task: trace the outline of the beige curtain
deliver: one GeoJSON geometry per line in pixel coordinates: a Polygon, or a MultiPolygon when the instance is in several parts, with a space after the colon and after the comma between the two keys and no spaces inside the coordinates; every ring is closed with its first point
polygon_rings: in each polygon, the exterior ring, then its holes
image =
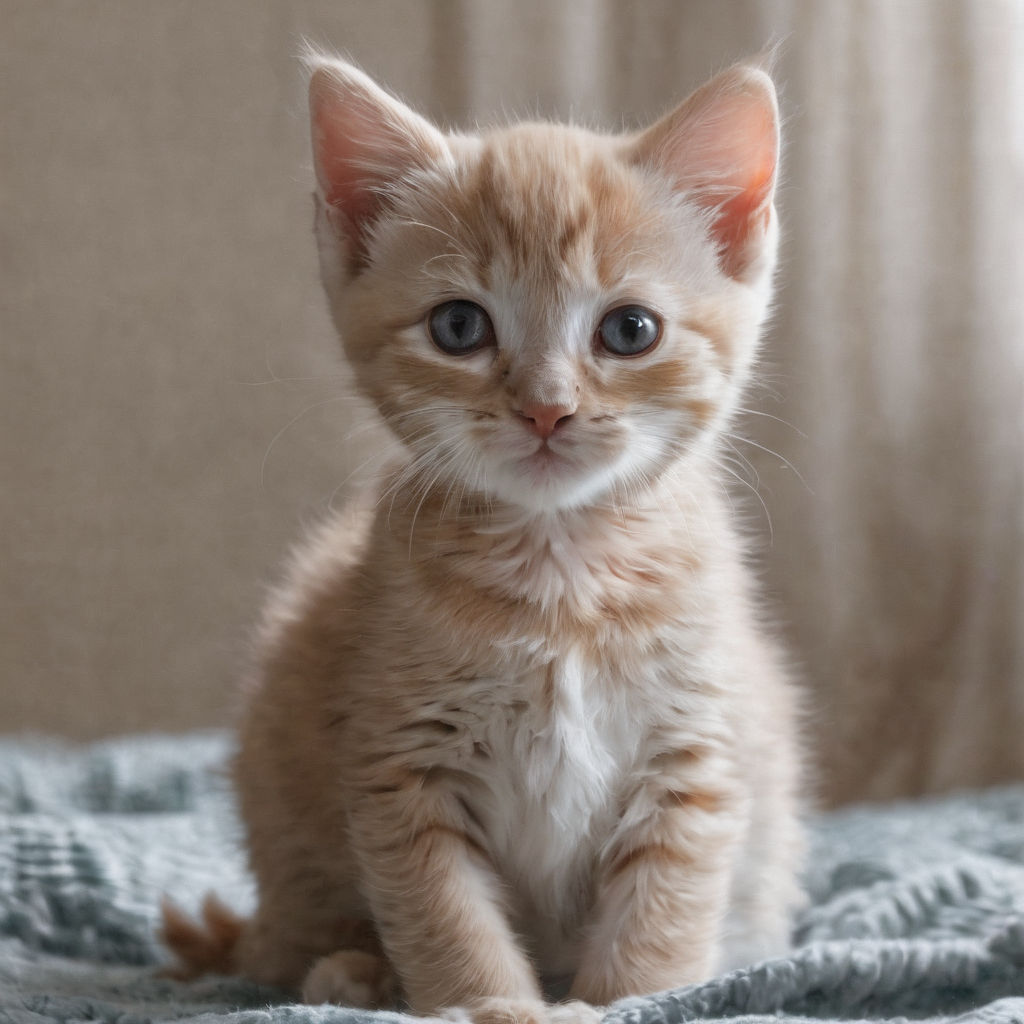
{"type": "Polygon", "coordinates": [[[1024,774],[1024,444],[1024,149],[1022,6],[992,2],[878,2],[781,4],[792,44],[783,73],[792,107],[786,208],[791,241],[774,340],[783,401],[768,408],[804,429],[804,438],[768,420],[756,440],[785,454],[807,483],[772,459],[759,462],[777,532],[770,564],[812,685],[829,791],[837,796],[878,795],[977,783],[1024,774]]]}
{"type": "Polygon", "coordinates": [[[4,298],[0,311],[0,544],[0,726],[89,736],[130,729],[173,729],[228,721],[246,631],[289,538],[345,497],[348,474],[371,453],[378,436],[365,412],[349,401],[314,276],[301,79],[294,58],[302,36],[342,49],[435,119],[463,126],[516,114],[548,114],[616,127],[653,116],[721,66],[781,40],[778,70],[786,118],[785,243],[777,313],[736,453],[753,529],[764,543],[766,588],[805,678],[820,792],[833,800],[983,783],[1024,773],[1024,279],[1022,215],[1024,20],[1020,0],[589,0],[155,3],[1,3],[4,125],[0,165],[4,298]]]}

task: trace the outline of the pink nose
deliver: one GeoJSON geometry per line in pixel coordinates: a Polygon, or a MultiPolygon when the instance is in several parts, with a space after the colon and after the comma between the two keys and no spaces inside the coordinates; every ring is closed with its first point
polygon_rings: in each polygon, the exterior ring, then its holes
{"type": "Polygon", "coordinates": [[[564,425],[572,416],[576,409],[561,405],[551,405],[528,403],[515,412],[541,439],[548,439],[560,425],[564,425]]]}

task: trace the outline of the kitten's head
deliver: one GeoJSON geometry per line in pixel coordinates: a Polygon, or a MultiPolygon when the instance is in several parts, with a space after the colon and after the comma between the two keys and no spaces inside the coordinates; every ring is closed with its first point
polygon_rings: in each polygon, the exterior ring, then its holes
{"type": "Polygon", "coordinates": [[[537,511],[577,506],[644,486],[712,441],[732,411],[747,374],[768,302],[777,233],[773,199],[778,157],[778,120],[774,89],[764,72],[740,65],[719,76],[654,125],[638,134],[612,136],[551,124],[522,124],[477,135],[444,134],[342,61],[315,59],[310,91],[321,266],[331,310],[359,384],[425,472],[446,486],[463,487],[537,511]]]}

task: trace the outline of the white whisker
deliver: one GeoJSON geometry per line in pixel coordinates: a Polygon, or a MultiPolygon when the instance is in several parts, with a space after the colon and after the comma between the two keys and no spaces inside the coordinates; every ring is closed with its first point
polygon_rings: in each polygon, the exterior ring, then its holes
{"type": "Polygon", "coordinates": [[[780,460],[780,462],[792,471],[810,494],[814,493],[802,475],[790,461],[783,456],[769,448],[755,441],[736,434],[727,433],[723,436],[748,444],[780,460]]]}
{"type": "Polygon", "coordinates": [[[807,434],[790,422],[781,417],[759,410],[738,406],[737,411],[743,414],[748,415],[758,416],[770,419],[783,425],[792,430],[803,439],[807,439],[807,434]]]}
{"type": "Polygon", "coordinates": [[[270,455],[275,446],[285,433],[308,414],[318,408],[341,401],[351,401],[354,397],[350,394],[334,396],[315,402],[304,409],[287,422],[272,438],[264,454],[260,467],[260,485],[261,489],[265,487],[265,470],[270,455]]]}

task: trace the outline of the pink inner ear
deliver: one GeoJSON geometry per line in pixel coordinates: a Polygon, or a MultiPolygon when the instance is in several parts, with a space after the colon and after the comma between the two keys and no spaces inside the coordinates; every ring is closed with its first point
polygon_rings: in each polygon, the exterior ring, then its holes
{"type": "Polygon", "coordinates": [[[323,68],[313,75],[310,86],[310,103],[314,165],[318,182],[327,203],[344,215],[347,230],[353,238],[358,238],[364,224],[370,220],[378,204],[378,198],[373,188],[373,175],[369,168],[380,160],[378,152],[382,147],[379,127],[372,122],[372,114],[353,92],[346,89],[323,68]]]}
{"type": "Polygon", "coordinates": [[[424,119],[380,89],[363,73],[339,62],[317,68],[310,81],[310,107],[314,163],[318,183],[328,206],[342,215],[341,228],[348,237],[353,257],[360,258],[360,246],[368,227],[380,209],[388,187],[415,167],[425,167],[442,159],[446,150],[445,137],[424,119]]]}
{"type": "Polygon", "coordinates": [[[774,91],[769,78],[760,72],[740,67],[728,71],[697,92],[678,109],[641,136],[639,154],[668,172],[688,198],[713,212],[712,234],[720,244],[722,267],[730,276],[739,277],[756,257],[770,220],[778,160],[778,127],[774,91]]]}
{"type": "MultiPolygon", "coordinates": [[[[709,197],[717,208],[712,230],[721,245],[724,268],[731,276],[739,276],[751,258],[750,246],[762,238],[769,224],[778,158],[777,128],[773,108],[746,104],[731,117],[725,116],[719,124],[725,135],[719,159],[725,169],[722,186],[736,193],[722,202],[714,202],[713,192],[709,197]]],[[[713,173],[713,168],[707,168],[705,173],[713,173]]]]}

